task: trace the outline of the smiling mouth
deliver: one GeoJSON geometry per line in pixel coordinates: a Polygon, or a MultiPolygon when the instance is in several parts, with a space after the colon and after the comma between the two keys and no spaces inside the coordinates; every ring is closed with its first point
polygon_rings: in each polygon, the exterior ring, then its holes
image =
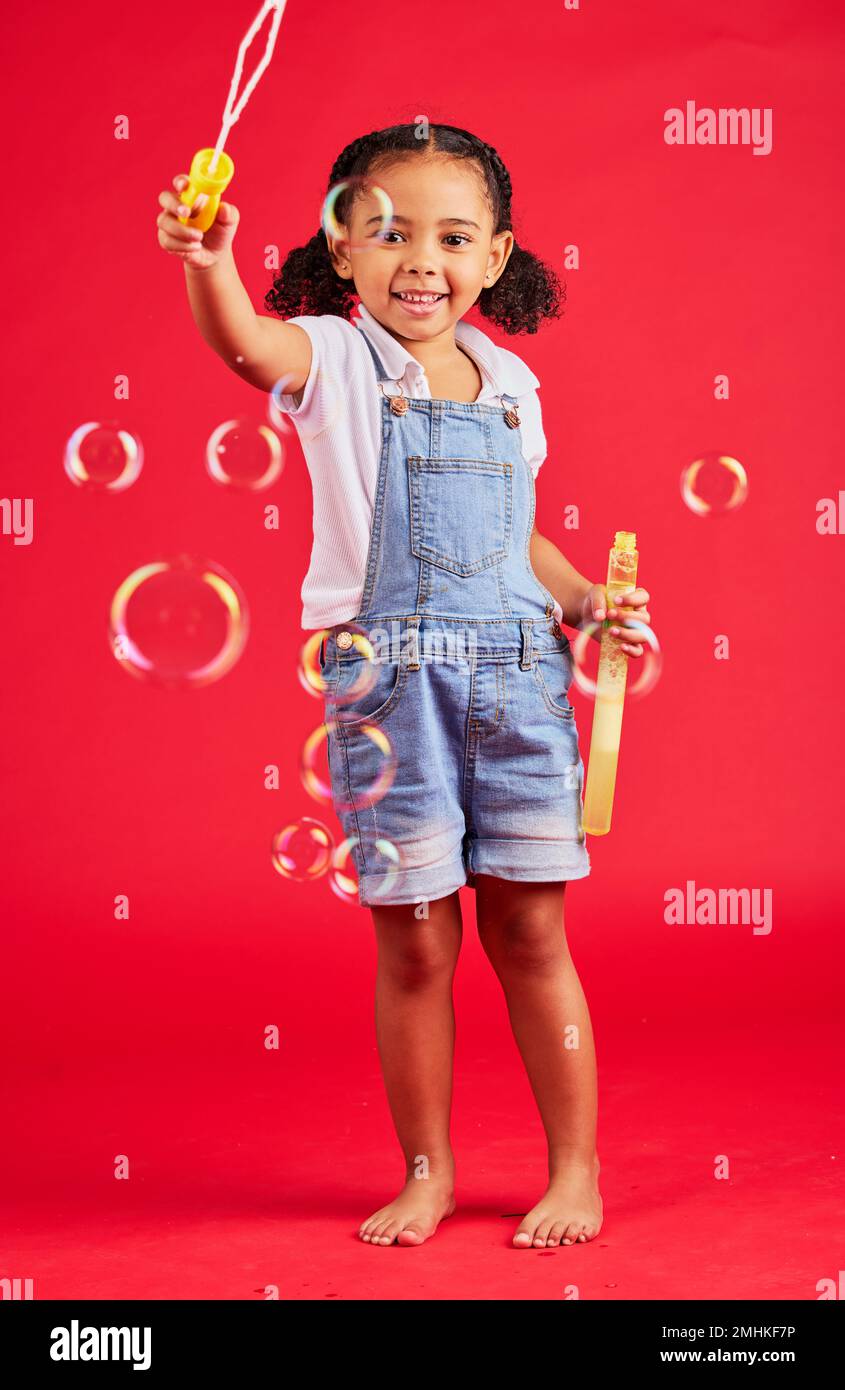
{"type": "Polygon", "coordinates": [[[423,304],[433,304],[446,297],[445,292],[440,294],[427,292],[426,293],[408,292],[392,292],[394,297],[400,298],[403,302],[423,304]]]}

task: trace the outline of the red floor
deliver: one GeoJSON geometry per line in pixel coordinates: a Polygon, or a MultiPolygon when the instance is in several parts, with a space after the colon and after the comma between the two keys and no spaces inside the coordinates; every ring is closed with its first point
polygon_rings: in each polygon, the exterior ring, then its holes
{"type": "Polygon", "coordinates": [[[509,1244],[516,1218],[541,1192],[544,1178],[542,1134],[507,1026],[497,1018],[490,1047],[482,1052],[474,1023],[459,1043],[454,1132],[458,1163],[457,1212],[425,1246],[415,1249],[365,1247],[356,1239],[357,1224],[396,1189],[401,1175],[368,1027],[345,1037],[331,1068],[299,1031],[282,1049],[233,1066],[197,1033],[195,1050],[181,1069],[170,1058],[112,1059],[109,1069],[65,1074],[59,1062],[48,1082],[35,1077],[10,1100],[19,1133],[4,1160],[1,1274],[35,1279],[35,1297],[261,1299],[264,1286],[276,1284],[281,1299],[562,1299],[574,1284],[581,1299],[817,1299],[817,1281],[835,1277],[842,1262],[842,1150],[832,1138],[841,1094],[842,1060],[822,1027],[792,1031],[788,1019],[763,1042],[761,1030],[693,1036],[701,1027],[640,1021],[600,1044],[604,1228],[594,1243],[550,1252],[514,1250],[509,1244]],[[130,1156],[130,1179],[117,1182],[111,1171],[117,1153],[130,1156]],[[730,1181],[716,1181],[713,1164],[722,1153],[731,1161],[730,1181]]]}

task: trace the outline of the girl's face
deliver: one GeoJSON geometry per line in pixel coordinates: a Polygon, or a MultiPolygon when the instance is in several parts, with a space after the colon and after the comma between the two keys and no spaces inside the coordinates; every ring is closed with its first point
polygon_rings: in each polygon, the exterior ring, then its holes
{"type": "Polygon", "coordinates": [[[400,338],[428,341],[450,331],[476,300],[482,289],[491,287],[502,272],[513,247],[512,231],[493,236],[492,214],[482,191],[480,170],[437,155],[427,158],[418,156],[396,163],[371,177],[389,195],[395,213],[386,224],[376,195],[357,196],[350,215],[350,226],[341,228],[343,238],[328,238],[337,271],[343,278],[353,280],[361,300],[376,319],[400,338]],[[413,303],[411,295],[426,297],[413,303]]]}

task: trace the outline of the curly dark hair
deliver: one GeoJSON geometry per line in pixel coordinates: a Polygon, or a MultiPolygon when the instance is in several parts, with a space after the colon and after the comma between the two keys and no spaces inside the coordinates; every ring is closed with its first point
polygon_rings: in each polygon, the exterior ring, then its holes
{"type": "MultiPolygon", "coordinates": [[[[371,176],[403,156],[435,153],[477,163],[482,173],[493,220],[494,234],[512,230],[511,213],[512,187],[509,173],[498,151],[468,131],[449,125],[431,122],[426,139],[421,139],[414,123],[394,125],[352,140],[337,158],[329,176],[326,194],[340,182],[358,176],[371,176]]],[[[500,279],[492,286],[481,291],[476,302],[480,313],[508,334],[536,333],[543,320],[562,316],[566,288],[547,264],[515,242],[500,279]]],[[[357,297],[353,282],[340,278],[332,263],[323,227],[304,245],[290,251],[264,299],[265,307],[286,319],[301,315],[332,314],[349,320],[357,297]]],[[[354,184],[340,193],[334,207],[334,217],[345,226],[357,190],[354,184]]]]}

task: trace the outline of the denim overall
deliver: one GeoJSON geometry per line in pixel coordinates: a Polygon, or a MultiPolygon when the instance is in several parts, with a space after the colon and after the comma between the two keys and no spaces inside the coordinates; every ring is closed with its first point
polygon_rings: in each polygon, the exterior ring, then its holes
{"type": "Polygon", "coordinates": [[[583,824],[583,776],[574,711],[566,695],[572,679],[570,643],[553,619],[554,599],[539,582],[530,565],[530,542],[535,512],[534,480],[520,447],[520,429],[506,422],[514,397],[497,404],[408,399],[387,373],[369,338],[360,329],[373,359],[381,404],[382,440],[364,589],[357,617],[327,630],[320,659],[326,692],[329,767],[335,809],[350,843],[362,905],[415,903],[448,895],[482,873],[522,881],[570,880],[590,874],[583,824]],[[365,632],[377,657],[373,665],[353,641],[354,632],[365,632]],[[376,680],[357,699],[348,698],[362,687],[362,664],[376,680]]]}

